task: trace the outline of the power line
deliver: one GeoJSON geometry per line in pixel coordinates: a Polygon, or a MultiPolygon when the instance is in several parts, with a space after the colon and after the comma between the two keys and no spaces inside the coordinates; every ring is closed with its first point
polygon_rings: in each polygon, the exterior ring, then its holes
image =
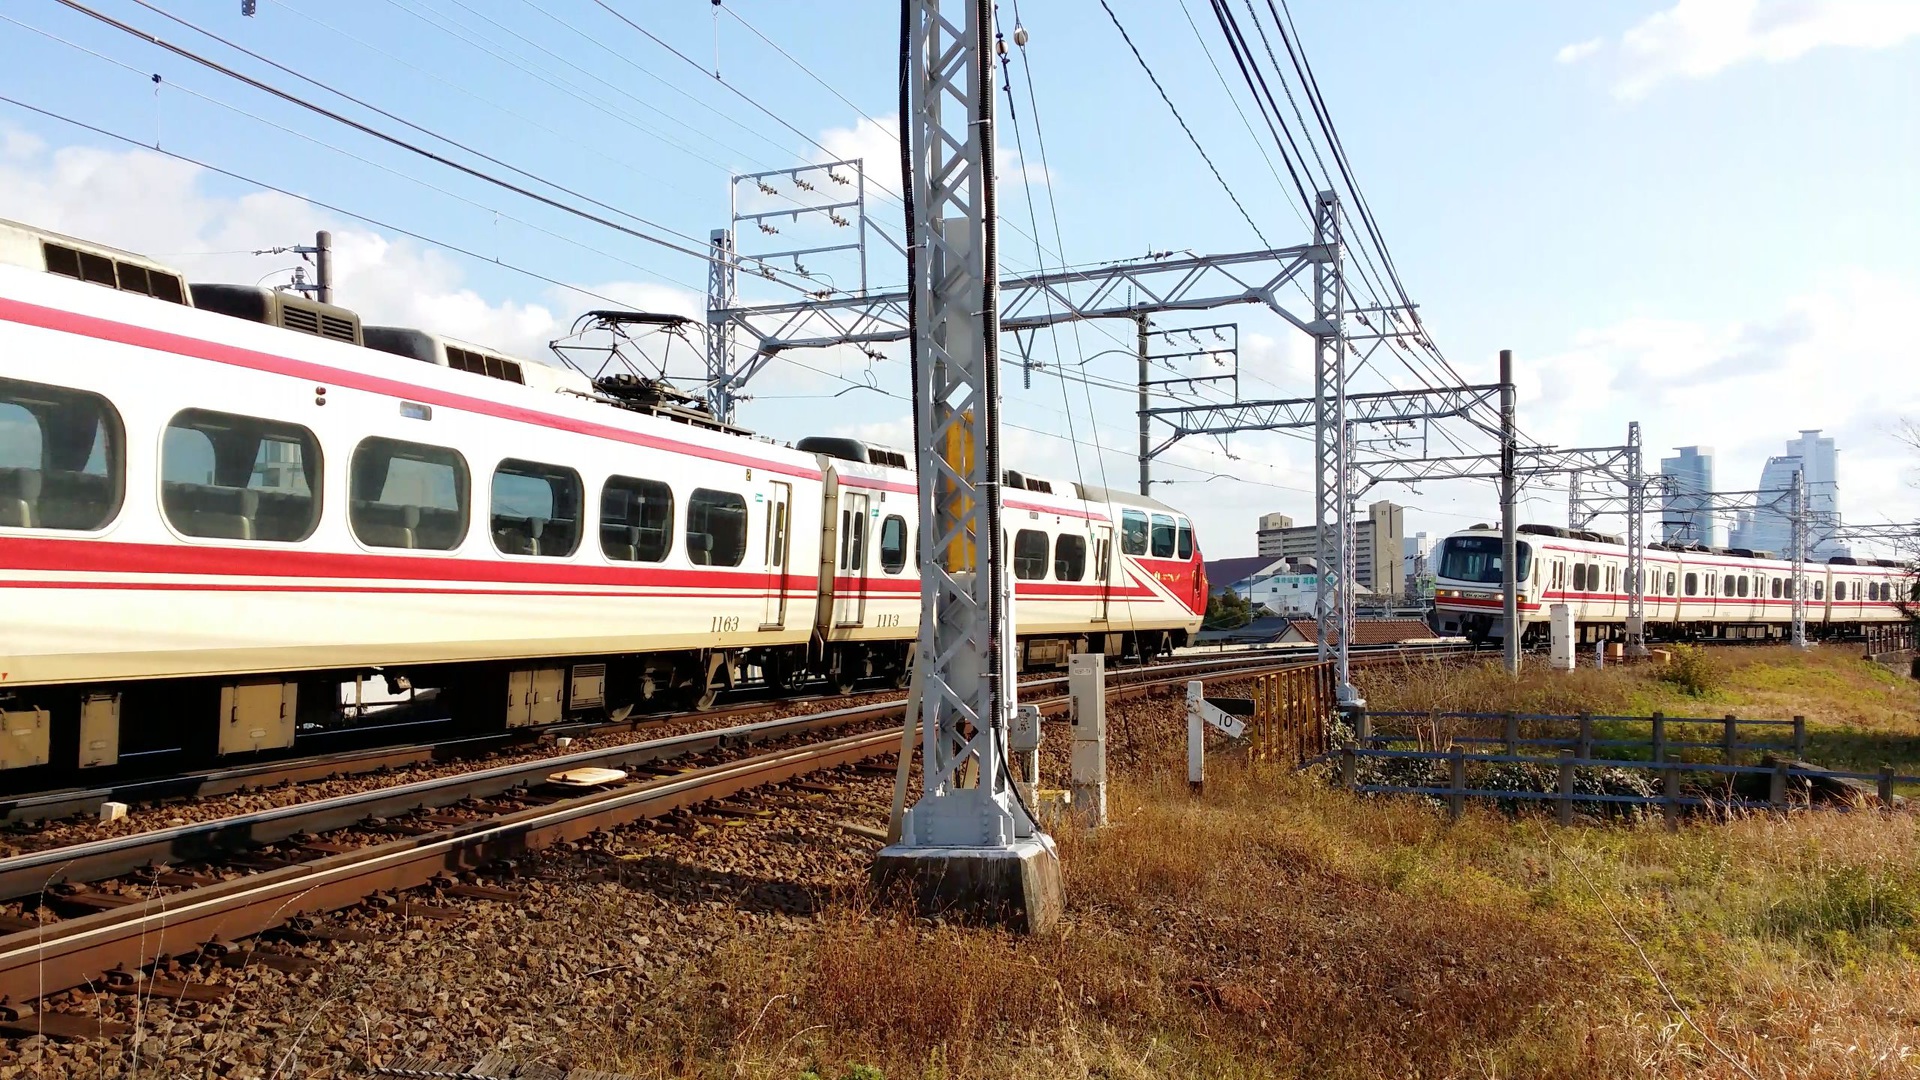
{"type": "Polygon", "coordinates": [[[67,124],[138,149],[202,168],[219,175],[306,203],[310,205],[492,265],[617,306],[625,305],[625,301],[534,271],[404,227],[260,180],[180,153],[149,145],[137,139],[0,93],[0,101],[67,124]]]}
{"type": "MultiPolygon", "coordinates": [[[[509,214],[460,194],[269,119],[209,96],[177,82],[168,85],[174,90],[313,144],[420,186],[436,193],[621,264],[674,285],[697,292],[696,286],[581,241],[509,214]]],[[[0,13],[0,19],[131,73],[145,77],[147,73],[136,67],[0,13]]]]}
{"type": "MultiPolygon", "coordinates": [[[[503,179],[326,108],[129,25],[74,0],[56,0],[63,5],[171,53],[367,135],[490,184],[640,240],[708,262],[716,261],[709,251],[690,248],[622,224],[503,179]]],[[[151,6],[144,0],[134,2],[300,79],[520,175],[655,228],[666,228],[510,165],[412,123],[290,69],[151,6]]],[[[768,279],[804,293],[809,290],[788,280],[768,279]]]]}
{"type": "Polygon", "coordinates": [[[1127,45],[1139,65],[1152,83],[1159,95],[1230,200],[1265,247],[1272,246],[1218,169],[1186,121],[1168,95],[1157,76],[1148,64],[1106,0],[1100,0],[1101,6],[1127,45]]]}

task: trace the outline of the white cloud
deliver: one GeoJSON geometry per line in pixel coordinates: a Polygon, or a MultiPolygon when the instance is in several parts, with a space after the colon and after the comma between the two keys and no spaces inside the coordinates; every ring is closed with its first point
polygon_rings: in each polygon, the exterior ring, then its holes
{"type": "Polygon", "coordinates": [[[1565,46],[1556,53],[1556,61],[1563,64],[1576,63],[1598,53],[1605,44],[1605,38],[1594,38],[1589,40],[1565,46]]]}
{"type": "Polygon", "coordinates": [[[1705,444],[1717,449],[1716,485],[1726,491],[1753,488],[1766,457],[1783,453],[1783,443],[1804,428],[1820,428],[1838,440],[1842,513],[1859,520],[1920,518],[1920,493],[1912,484],[1920,458],[1895,438],[1901,420],[1920,418],[1920,347],[1909,330],[1906,313],[1920,309],[1920,281],[1882,277],[1856,271],[1833,276],[1764,317],[1729,323],[1642,316],[1578,333],[1567,350],[1537,360],[1522,357],[1517,372],[1521,429],[1534,439],[1565,446],[1616,445],[1624,440],[1627,420],[1641,420],[1649,471],[1675,446],[1705,444]]]}
{"type": "MultiPolygon", "coordinates": [[[[298,199],[269,192],[226,197],[205,190],[210,174],[196,166],[143,150],[116,151],[74,146],[51,148],[35,135],[0,127],[0,204],[7,216],[44,228],[155,256],[199,281],[284,282],[297,256],[253,256],[254,250],[309,242],[316,229],[332,229],[334,240],[337,301],[359,313],[367,324],[413,326],[494,347],[535,361],[554,362],[546,344],[569,329],[574,312],[608,303],[558,286],[539,285],[522,298],[490,300],[466,284],[461,262],[435,248],[335,219],[298,199]]],[[[650,283],[610,282],[585,287],[636,309],[677,313],[704,321],[704,298],[687,290],[650,283]]]]}
{"type": "Polygon", "coordinates": [[[1912,0],[1675,0],[1672,7],[1649,16],[1626,31],[1612,47],[1601,38],[1566,46],[1556,55],[1560,63],[1573,63],[1599,56],[1615,68],[1614,93],[1625,100],[1641,98],[1662,82],[1675,78],[1703,79],[1746,61],[1787,62],[1821,47],[1876,49],[1893,47],[1920,35],[1920,4],[1912,0]]]}

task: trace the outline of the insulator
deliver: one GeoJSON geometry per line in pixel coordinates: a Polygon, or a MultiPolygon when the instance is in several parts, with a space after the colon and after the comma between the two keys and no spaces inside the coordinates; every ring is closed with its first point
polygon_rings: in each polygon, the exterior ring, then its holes
{"type": "Polygon", "coordinates": [[[841,174],[829,171],[828,175],[832,181],[844,185],[852,183],[847,177],[841,174]]]}
{"type": "Polygon", "coordinates": [[[778,234],[779,229],[762,221],[758,226],[762,232],[771,235],[778,234]]]}
{"type": "Polygon", "coordinates": [[[1013,36],[1016,45],[1022,47],[1026,46],[1029,40],[1030,35],[1026,28],[1022,25],[1016,24],[1013,36]]]}
{"type": "Polygon", "coordinates": [[[778,190],[763,181],[756,181],[757,185],[763,194],[772,195],[778,195],[778,190]]]}
{"type": "Polygon", "coordinates": [[[997,55],[1003,58],[1007,56],[1008,52],[1003,36],[996,35],[995,47],[997,55]]]}

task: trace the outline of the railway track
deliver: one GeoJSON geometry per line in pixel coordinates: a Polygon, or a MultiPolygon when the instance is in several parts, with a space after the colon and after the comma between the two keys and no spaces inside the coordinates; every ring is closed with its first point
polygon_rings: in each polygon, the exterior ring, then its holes
{"type": "MultiPolygon", "coordinates": [[[[525,732],[503,732],[398,745],[323,752],[302,757],[234,765],[97,786],[51,790],[0,798],[0,824],[36,822],[97,813],[106,802],[119,802],[134,806],[187,801],[487,757],[527,750],[539,744],[525,732]]],[[[734,703],[708,712],[650,714],[598,722],[571,723],[541,730],[538,738],[593,738],[689,722],[712,726],[842,698],[833,694],[734,703]]],[[[1108,672],[1109,682],[1120,683],[1156,672],[1185,672],[1202,675],[1248,663],[1271,662],[1278,656],[1297,662],[1304,650],[1275,649],[1166,661],[1135,668],[1117,668],[1108,672]]],[[[1027,680],[1021,685],[1039,690],[1064,687],[1064,678],[1047,676],[1027,680]]],[[[1364,646],[1355,655],[1403,654],[1407,651],[1364,646]]],[[[1464,649],[1458,646],[1420,647],[1419,656],[1464,649]]]]}
{"type": "MultiPolygon", "coordinates": [[[[54,993],[117,978],[125,982],[161,956],[202,955],[309,914],[349,907],[375,895],[440,883],[484,896],[501,890],[455,880],[523,853],[823,770],[898,752],[901,698],[823,713],[755,722],[492,768],[257,813],[0,859],[0,897],[32,897],[38,918],[53,908],[86,913],[34,925],[12,925],[0,945],[0,1021],[14,1030],[37,1030],[29,1002],[54,993]],[[652,774],[576,795],[546,786],[550,774],[589,767],[651,770],[652,774]],[[90,886],[130,876],[135,888],[114,893],[90,886]],[[752,754],[738,753],[757,745],[800,741],[752,754]],[[345,844],[321,838],[344,834],[345,844]]],[[[1108,689],[1110,701],[1144,696],[1210,673],[1247,677],[1296,666],[1310,658],[1268,655],[1159,665],[1123,673],[1108,689]]],[[[1061,678],[1024,683],[1024,696],[1054,716],[1067,710],[1061,678]]],[[[1363,663],[1409,655],[1404,649],[1363,663]]],[[[153,993],[186,990],[149,984],[153,993]]]]}

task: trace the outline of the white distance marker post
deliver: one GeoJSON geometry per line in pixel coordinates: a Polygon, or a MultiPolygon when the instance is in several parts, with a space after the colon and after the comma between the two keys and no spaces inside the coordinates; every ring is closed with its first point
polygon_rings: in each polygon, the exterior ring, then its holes
{"type": "Polygon", "coordinates": [[[1107,823],[1106,721],[1105,716],[1104,656],[1096,652],[1069,657],[1068,676],[1072,737],[1070,759],[1070,797],[1073,813],[1083,826],[1093,828],[1107,823]]]}
{"type": "Polygon", "coordinates": [[[1197,794],[1202,788],[1204,781],[1205,727],[1202,709],[1204,702],[1202,680],[1193,680],[1188,682],[1186,698],[1186,709],[1188,725],[1188,777],[1190,789],[1197,794]]]}

